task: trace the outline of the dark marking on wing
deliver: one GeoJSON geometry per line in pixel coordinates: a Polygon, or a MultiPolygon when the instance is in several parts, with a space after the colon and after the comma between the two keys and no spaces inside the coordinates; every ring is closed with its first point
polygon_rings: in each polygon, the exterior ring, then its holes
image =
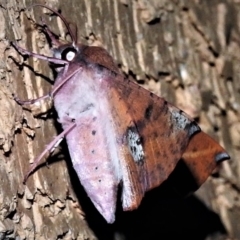
{"type": "Polygon", "coordinates": [[[146,121],[144,120],[140,120],[136,122],[136,125],[135,123],[138,132],[142,132],[144,129],[146,125],[146,121]]]}
{"type": "Polygon", "coordinates": [[[151,117],[153,110],[153,105],[152,104],[148,105],[148,106],[145,111],[145,116],[144,116],[146,120],[149,120],[151,117]]]}

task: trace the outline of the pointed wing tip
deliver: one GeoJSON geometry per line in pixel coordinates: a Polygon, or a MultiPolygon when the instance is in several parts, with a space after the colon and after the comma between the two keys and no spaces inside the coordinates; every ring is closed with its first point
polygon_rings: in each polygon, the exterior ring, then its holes
{"type": "Polygon", "coordinates": [[[215,160],[218,164],[219,163],[225,160],[229,160],[230,158],[230,157],[226,152],[222,152],[215,155],[215,160]]]}
{"type": "Polygon", "coordinates": [[[114,217],[108,218],[106,218],[104,217],[107,223],[109,224],[113,224],[115,221],[115,215],[114,217]]]}

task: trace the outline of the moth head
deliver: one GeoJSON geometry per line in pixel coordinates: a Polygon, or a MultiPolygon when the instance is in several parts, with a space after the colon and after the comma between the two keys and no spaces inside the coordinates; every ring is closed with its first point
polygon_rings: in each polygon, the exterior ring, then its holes
{"type": "Polygon", "coordinates": [[[72,44],[64,44],[66,45],[62,45],[57,48],[54,48],[53,51],[53,56],[56,58],[68,61],[70,62],[73,61],[76,55],[78,50],[77,49],[76,47],[72,46],[72,44]]]}
{"type": "MultiPolygon", "coordinates": [[[[58,46],[60,47],[54,48],[52,49],[53,53],[53,57],[56,58],[68,61],[69,62],[71,62],[75,60],[78,50],[78,49],[71,44],[65,44],[63,45],[58,46]]],[[[63,68],[63,66],[62,65],[58,65],[54,64],[52,67],[58,72],[60,72],[63,68]]]]}
{"type": "MultiPolygon", "coordinates": [[[[48,28],[42,18],[42,22],[43,24],[42,26],[44,30],[45,25],[47,30],[44,32],[47,34],[51,41],[52,46],[54,46],[52,49],[53,53],[53,57],[71,62],[74,61],[75,58],[78,52],[81,48],[81,44],[77,45],[77,31],[73,32],[70,26],[70,25],[64,17],[57,11],[45,5],[41,4],[35,4],[30,7],[32,7],[39,6],[45,8],[46,8],[59,17],[63,22],[67,29],[72,41],[73,42],[65,44],[54,37],[52,33],[48,28]]],[[[62,70],[64,66],[63,65],[53,64],[52,67],[58,72],[62,70]]]]}

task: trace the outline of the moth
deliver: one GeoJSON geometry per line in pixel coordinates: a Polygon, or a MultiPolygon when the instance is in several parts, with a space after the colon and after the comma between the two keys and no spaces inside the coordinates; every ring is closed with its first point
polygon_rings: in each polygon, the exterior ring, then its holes
{"type": "Polygon", "coordinates": [[[86,192],[95,206],[108,223],[113,223],[115,219],[117,194],[120,184],[122,189],[121,195],[123,211],[134,210],[139,206],[146,192],[157,187],[166,180],[173,171],[180,160],[188,167],[198,187],[202,184],[212,172],[216,165],[229,157],[225,150],[209,136],[202,131],[195,121],[182,111],[169,103],[164,99],[159,97],[138,85],[122,74],[112,58],[106,50],[100,47],[85,45],[77,42],[77,38],[66,19],[58,12],[45,5],[37,4],[33,6],[40,6],[48,9],[61,18],[65,25],[72,39],[72,43],[62,43],[45,24],[42,19],[42,28],[51,40],[53,47],[53,57],[48,57],[28,51],[13,43],[14,47],[23,55],[27,55],[50,62],[58,73],[51,92],[37,99],[22,101],[15,96],[15,100],[22,105],[35,103],[43,99],[52,98],[58,115],[58,121],[62,124],[63,132],[54,139],[34,162],[25,177],[24,182],[35,169],[41,159],[47,152],[52,152],[65,136],[73,166],[86,192]]]}

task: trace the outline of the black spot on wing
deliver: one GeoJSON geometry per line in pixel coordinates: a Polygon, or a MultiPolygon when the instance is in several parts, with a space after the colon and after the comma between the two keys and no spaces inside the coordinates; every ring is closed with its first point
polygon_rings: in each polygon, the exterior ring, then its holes
{"type": "Polygon", "coordinates": [[[142,141],[142,137],[141,136],[138,140],[137,138],[136,145],[141,145],[142,141]]]}
{"type": "Polygon", "coordinates": [[[153,110],[153,106],[151,103],[150,106],[149,104],[147,108],[146,108],[144,116],[146,120],[149,120],[151,117],[153,110]]]}
{"type": "Polygon", "coordinates": [[[153,136],[154,138],[158,138],[159,137],[157,132],[155,132],[157,131],[153,132],[153,136]]]}

